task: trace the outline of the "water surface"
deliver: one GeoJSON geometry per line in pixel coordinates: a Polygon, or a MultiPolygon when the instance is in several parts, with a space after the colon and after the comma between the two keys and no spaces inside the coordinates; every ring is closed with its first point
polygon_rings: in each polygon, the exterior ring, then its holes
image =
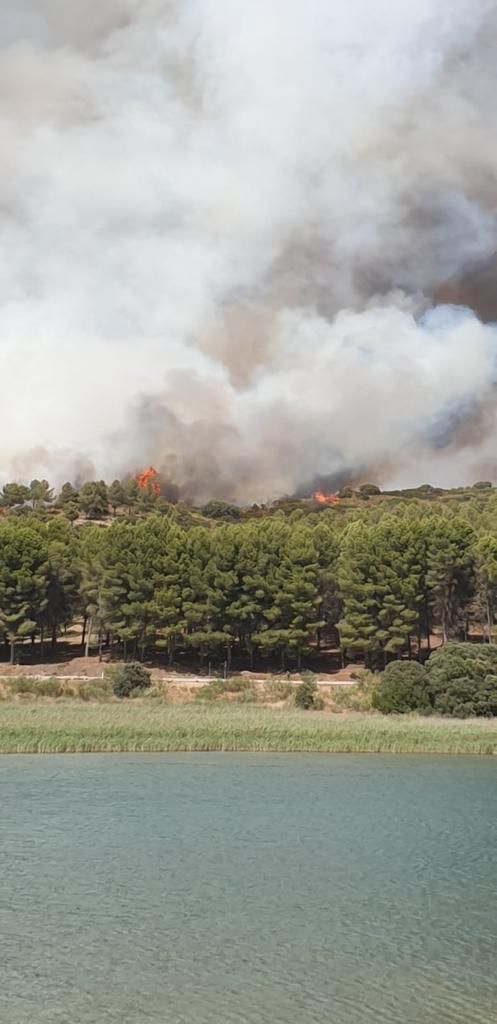
{"type": "Polygon", "coordinates": [[[329,1024],[497,1024],[497,764],[489,759],[355,756],[191,754],[0,758],[0,1021],[7,1024],[329,1024]]]}

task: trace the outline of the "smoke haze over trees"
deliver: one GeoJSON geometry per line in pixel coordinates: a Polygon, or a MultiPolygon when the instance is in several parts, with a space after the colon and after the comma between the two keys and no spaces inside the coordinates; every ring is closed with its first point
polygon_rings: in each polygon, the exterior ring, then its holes
{"type": "Polygon", "coordinates": [[[431,478],[444,485],[497,476],[495,395],[497,340],[495,297],[497,113],[495,104],[497,12],[494,0],[414,0],[408,6],[362,0],[228,0],[3,0],[0,13],[0,240],[5,257],[0,274],[1,474],[4,480],[117,478],[151,461],[190,499],[264,502],[314,479],[366,476],[399,485],[431,478]]]}

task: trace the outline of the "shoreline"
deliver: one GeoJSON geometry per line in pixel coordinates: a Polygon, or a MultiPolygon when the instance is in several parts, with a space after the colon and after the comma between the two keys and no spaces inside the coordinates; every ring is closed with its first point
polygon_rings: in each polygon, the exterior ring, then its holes
{"type": "Polygon", "coordinates": [[[182,705],[154,702],[92,703],[56,702],[4,702],[0,703],[0,754],[99,753],[185,753],[190,752],[245,753],[427,754],[497,756],[497,719],[453,719],[413,716],[383,716],[372,713],[354,713],[332,714],[321,712],[272,709],[259,706],[221,703],[213,706],[182,705]]]}

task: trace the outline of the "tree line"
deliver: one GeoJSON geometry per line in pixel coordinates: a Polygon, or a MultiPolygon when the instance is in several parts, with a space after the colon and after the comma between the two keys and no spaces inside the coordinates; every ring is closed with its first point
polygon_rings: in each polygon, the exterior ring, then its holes
{"type": "Polygon", "coordinates": [[[32,641],[55,647],[62,633],[73,624],[82,623],[84,650],[125,658],[160,658],[171,663],[184,657],[203,665],[209,659],[251,668],[272,664],[299,668],[338,650],[343,660],[363,660],[368,667],[381,668],[394,658],[422,658],[430,648],[431,639],[437,631],[444,641],[467,639],[473,631],[485,642],[493,643],[497,610],[497,533],[479,532],[463,517],[434,514],[421,517],[404,512],[372,521],[359,518],[342,524],[332,514],[312,517],[276,515],[241,523],[183,527],[172,515],[153,514],[138,521],[116,520],[105,528],[89,523],[76,529],[64,516],[45,518],[36,514],[0,519],[0,632],[14,662],[21,644],[32,641]]]}

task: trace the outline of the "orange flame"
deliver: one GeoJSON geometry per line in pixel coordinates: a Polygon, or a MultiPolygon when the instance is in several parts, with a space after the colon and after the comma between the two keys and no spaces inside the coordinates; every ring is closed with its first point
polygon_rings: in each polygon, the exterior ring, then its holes
{"type": "Polygon", "coordinates": [[[137,475],[136,479],[139,487],[143,491],[149,491],[157,495],[160,495],[160,486],[158,483],[158,472],[152,467],[150,467],[137,475]]]}
{"type": "Polygon", "coordinates": [[[340,498],[335,494],[327,494],[320,490],[319,490],[314,493],[313,498],[316,503],[323,505],[334,505],[339,504],[340,498]]]}

